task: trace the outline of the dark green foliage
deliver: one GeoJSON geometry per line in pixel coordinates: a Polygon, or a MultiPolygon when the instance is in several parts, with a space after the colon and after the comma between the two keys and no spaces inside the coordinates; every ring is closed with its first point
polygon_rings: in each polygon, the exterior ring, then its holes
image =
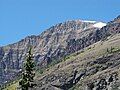
{"type": "Polygon", "coordinates": [[[70,55],[66,56],[62,59],[65,61],[70,58],[70,55]]]}
{"type": "Polygon", "coordinates": [[[28,52],[28,55],[26,61],[24,65],[24,69],[22,74],[22,78],[20,82],[19,81],[19,85],[20,85],[22,90],[28,90],[28,88],[30,88],[34,86],[33,82],[34,80],[35,72],[34,71],[35,67],[34,69],[35,65],[33,61],[33,56],[31,52],[31,47],[28,52]]]}
{"type": "Polygon", "coordinates": [[[111,49],[111,54],[113,52],[114,48],[112,46],[111,49]]]}
{"type": "Polygon", "coordinates": [[[52,60],[52,62],[46,67],[48,68],[57,64],[63,61],[57,60],[52,60]]]}
{"type": "Polygon", "coordinates": [[[44,69],[40,69],[38,70],[39,74],[43,74],[44,69]]]}
{"type": "Polygon", "coordinates": [[[107,53],[109,53],[109,49],[107,47],[107,53]]]}
{"type": "Polygon", "coordinates": [[[120,52],[120,48],[118,47],[114,47],[110,46],[112,47],[106,49],[107,54],[112,54],[113,53],[120,52]]]}
{"type": "Polygon", "coordinates": [[[111,47],[109,50],[107,47],[107,52],[108,54],[113,53],[120,52],[120,48],[116,47],[115,49],[115,47],[111,47]]]}
{"type": "Polygon", "coordinates": [[[92,49],[90,48],[92,47],[88,47],[88,50],[92,49]]]}

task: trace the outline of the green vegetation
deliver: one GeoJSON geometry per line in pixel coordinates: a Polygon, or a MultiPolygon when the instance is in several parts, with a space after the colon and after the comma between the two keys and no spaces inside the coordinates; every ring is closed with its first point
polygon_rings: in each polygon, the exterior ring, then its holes
{"type": "Polygon", "coordinates": [[[28,90],[28,89],[33,87],[34,85],[33,81],[34,83],[35,71],[34,73],[35,67],[34,69],[35,65],[33,61],[33,56],[31,52],[31,48],[30,47],[28,54],[24,67],[24,70],[22,74],[22,79],[20,80],[19,85],[22,87],[19,87],[23,90],[28,90]]]}
{"type": "Polygon", "coordinates": [[[18,84],[15,84],[18,83],[18,81],[20,80],[21,77],[21,74],[18,74],[14,79],[0,86],[0,90],[17,90],[15,89],[16,88],[18,87],[18,84]],[[11,88],[13,88],[11,89],[11,88]],[[14,89],[13,89],[14,88],[14,89]]]}
{"type": "Polygon", "coordinates": [[[43,74],[44,69],[43,71],[43,69],[40,69],[38,70],[39,74],[43,74]]]}
{"type": "Polygon", "coordinates": [[[52,60],[52,62],[46,67],[48,68],[57,64],[62,61],[58,60],[52,60]]]}
{"type": "Polygon", "coordinates": [[[110,48],[111,49],[107,48],[107,53],[109,54],[113,53],[120,52],[120,48],[116,47],[112,47],[110,48]]]}
{"type": "Polygon", "coordinates": [[[19,86],[19,82],[14,83],[16,82],[13,83],[15,84],[10,84],[12,85],[8,86],[4,89],[2,90],[17,90],[18,86],[19,86]]]}
{"type": "Polygon", "coordinates": [[[91,47],[86,48],[89,50],[93,48],[91,47]]]}

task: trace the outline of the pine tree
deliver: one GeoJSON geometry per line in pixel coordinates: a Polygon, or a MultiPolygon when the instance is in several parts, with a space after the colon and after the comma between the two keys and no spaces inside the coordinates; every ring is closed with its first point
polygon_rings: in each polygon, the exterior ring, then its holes
{"type": "Polygon", "coordinates": [[[24,69],[22,74],[22,78],[19,83],[19,85],[20,85],[22,90],[28,90],[28,89],[33,87],[34,85],[33,81],[34,83],[34,78],[35,74],[34,69],[35,65],[33,60],[33,56],[31,52],[31,47],[28,52],[28,57],[27,55],[26,61],[24,65],[24,69]]]}

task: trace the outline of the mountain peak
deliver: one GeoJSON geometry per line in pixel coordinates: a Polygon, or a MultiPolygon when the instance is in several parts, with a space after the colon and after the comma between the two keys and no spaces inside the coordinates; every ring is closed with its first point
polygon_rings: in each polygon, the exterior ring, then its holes
{"type": "Polygon", "coordinates": [[[118,16],[117,17],[116,19],[120,19],[120,15],[118,16]]]}
{"type": "Polygon", "coordinates": [[[115,23],[120,23],[120,14],[118,17],[114,19],[115,23]]]}

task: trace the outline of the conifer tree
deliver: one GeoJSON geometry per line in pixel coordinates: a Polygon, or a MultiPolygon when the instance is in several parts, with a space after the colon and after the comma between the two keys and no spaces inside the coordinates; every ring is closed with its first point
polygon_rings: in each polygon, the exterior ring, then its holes
{"type": "Polygon", "coordinates": [[[33,56],[31,52],[31,47],[28,52],[28,54],[24,65],[24,69],[22,74],[22,78],[19,83],[19,85],[20,85],[22,90],[28,90],[28,89],[33,87],[34,85],[33,81],[34,83],[34,78],[35,74],[34,69],[35,65],[33,60],[33,56]]]}

